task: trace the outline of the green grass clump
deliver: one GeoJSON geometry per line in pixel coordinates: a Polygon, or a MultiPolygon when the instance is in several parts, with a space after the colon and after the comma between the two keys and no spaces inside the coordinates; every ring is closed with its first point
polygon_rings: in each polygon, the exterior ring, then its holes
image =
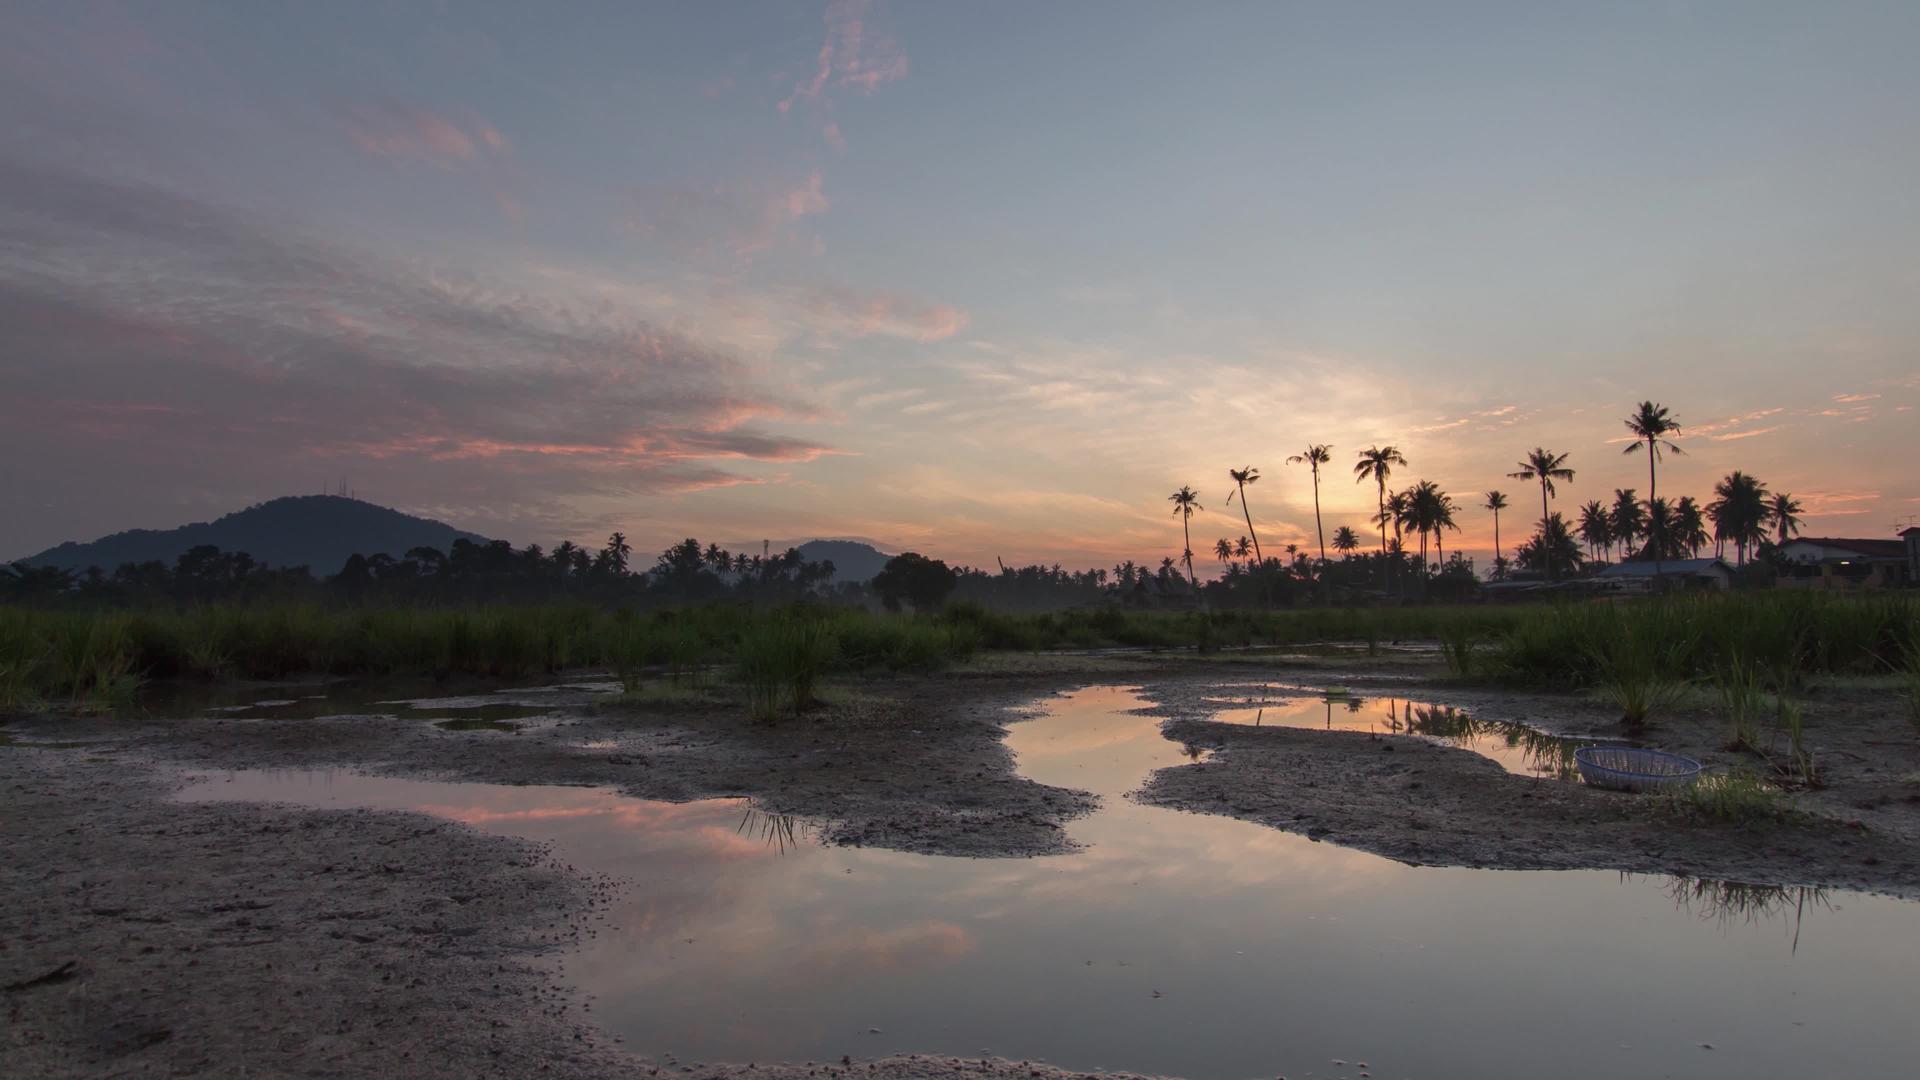
{"type": "Polygon", "coordinates": [[[1791,816],[1791,811],[1778,790],[1770,786],[1756,774],[1746,769],[1704,775],[1696,782],[1661,795],[1670,810],[1685,815],[1732,823],[1748,823],[1783,820],[1791,816]]]}
{"type": "Polygon", "coordinates": [[[1767,696],[1758,670],[1744,661],[1736,654],[1714,671],[1714,683],[1721,715],[1728,725],[1728,749],[1756,752],[1760,749],[1759,719],[1766,706],[1767,696]]]}

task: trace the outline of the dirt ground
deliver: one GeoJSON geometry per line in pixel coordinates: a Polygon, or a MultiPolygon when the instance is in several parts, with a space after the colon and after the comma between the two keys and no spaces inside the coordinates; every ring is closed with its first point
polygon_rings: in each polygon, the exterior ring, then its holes
{"type": "MultiPolygon", "coordinates": [[[[1415,863],[1528,868],[1598,867],[1920,894],[1920,744],[1887,690],[1820,689],[1806,710],[1828,786],[1793,796],[1803,813],[1791,823],[1748,826],[1678,818],[1636,798],[1509,774],[1481,756],[1410,737],[1253,728],[1210,721],[1211,699],[1241,693],[1249,679],[1377,687],[1569,733],[1607,730],[1607,711],[1576,698],[1498,694],[1448,685],[1429,659],[1397,657],[1366,665],[1339,658],[1007,657],[945,676],[836,685],[831,705],[770,727],[747,724],[723,690],[670,691],[620,706],[579,687],[500,694],[485,686],[435,688],[446,710],[521,703],[520,729],[448,731],[371,705],[301,704],[317,687],[255,688],[287,695],[290,707],[238,715],[166,706],[139,718],[12,717],[0,733],[0,810],[9,856],[0,867],[0,1050],[8,1075],[645,1075],[688,1068],[635,1057],[605,1039],[549,962],[588,928],[616,883],[589,880],[536,847],[417,815],[169,801],[185,769],[336,768],[432,779],[601,786],[656,800],[748,795],[763,809],[821,820],[827,841],[941,854],[1011,857],[1065,851],[1065,823],[1098,805],[1093,796],[1020,778],[1001,738],[1045,694],[1101,682],[1142,686],[1168,737],[1216,750],[1206,761],[1156,772],[1137,797],[1155,805],[1234,816],[1415,863]]],[[[1068,1076],[1046,1065],[910,1056],[839,1064],[698,1068],[699,1076],[1068,1076]]],[[[1716,762],[1732,761],[1709,714],[1683,711],[1649,733],[1649,742],[1716,762]]]]}

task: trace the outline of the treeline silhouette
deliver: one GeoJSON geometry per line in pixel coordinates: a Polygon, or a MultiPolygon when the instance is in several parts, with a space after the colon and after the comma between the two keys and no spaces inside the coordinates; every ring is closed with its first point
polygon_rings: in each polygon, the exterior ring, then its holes
{"type": "MultiPolygon", "coordinates": [[[[1107,569],[1073,571],[1056,564],[985,569],[949,564],[911,552],[894,557],[871,582],[837,582],[831,560],[807,560],[796,547],[768,556],[736,553],[689,538],[660,551],[649,565],[637,565],[625,534],[615,533],[598,549],[563,541],[551,549],[458,539],[446,550],[419,546],[400,554],[354,554],[335,575],[319,577],[305,567],[269,567],[246,554],[204,545],[192,548],[170,565],[157,560],[77,571],[18,563],[0,568],[0,604],[144,608],[241,603],[320,603],[415,606],[580,603],[601,607],[645,609],[737,601],[757,606],[809,601],[885,610],[936,610],[949,602],[969,602],[994,610],[1038,612],[1087,607],[1164,608],[1242,608],[1290,606],[1320,598],[1315,569],[1305,555],[1289,546],[1286,559],[1230,564],[1220,579],[1193,585],[1170,555],[1152,564],[1127,560],[1107,569]]],[[[1374,587],[1396,572],[1408,578],[1417,571],[1413,558],[1402,551],[1393,557],[1348,554],[1338,569],[1343,597],[1374,587]]],[[[1460,600],[1476,586],[1470,562],[1457,558],[1431,572],[1419,596],[1460,600]]]]}

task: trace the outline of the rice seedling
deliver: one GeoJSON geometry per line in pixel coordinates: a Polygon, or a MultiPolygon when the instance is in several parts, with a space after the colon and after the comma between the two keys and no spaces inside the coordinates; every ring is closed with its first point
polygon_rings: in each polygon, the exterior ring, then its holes
{"type": "Polygon", "coordinates": [[[1671,812],[1731,823],[1750,823],[1785,819],[1791,812],[1777,791],[1749,769],[1737,769],[1705,775],[1694,783],[1662,793],[1658,797],[1671,812]]]}
{"type": "Polygon", "coordinates": [[[1729,726],[1727,749],[1754,752],[1759,751],[1760,731],[1759,719],[1765,707],[1767,697],[1757,670],[1750,664],[1743,663],[1737,653],[1716,669],[1713,677],[1721,714],[1729,726]]]}
{"type": "Polygon", "coordinates": [[[1778,728],[1786,733],[1789,741],[1788,764],[1783,771],[1799,782],[1809,787],[1817,787],[1821,785],[1818,768],[1811,751],[1807,748],[1804,735],[1804,713],[1799,703],[1781,695],[1777,702],[1778,728]]]}
{"type": "Polygon", "coordinates": [[[1449,624],[1441,630],[1440,641],[1442,654],[1449,670],[1455,677],[1466,678],[1471,677],[1473,670],[1473,656],[1480,639],[1475,627],[1463,623],[1449,624]]]}

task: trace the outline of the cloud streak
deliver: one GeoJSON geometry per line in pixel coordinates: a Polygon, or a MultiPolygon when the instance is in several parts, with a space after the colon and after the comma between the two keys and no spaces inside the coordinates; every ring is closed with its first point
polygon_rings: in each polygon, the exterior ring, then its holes
{"type": "Polygon", "coordinates": [[[450,269],[395,262],[307,239],[161,189],[0,160],[0,424],[7,453],[119,464],[103,471],[132,486],[158,471],[195,485],[236,486],[248,496],[285,493],[249,487],[271,476],[373,475],[396,502],[467,505],[470,520],[517,516],[514,506],[549,511],[569,497],[681,492],[755,481],[724,463],[791,465],[834,451],[815,440],[767,429],[768,422],[813,420],[818,410],[766,388],[735,356],[595,299],[507,287],[450,269]]]}

